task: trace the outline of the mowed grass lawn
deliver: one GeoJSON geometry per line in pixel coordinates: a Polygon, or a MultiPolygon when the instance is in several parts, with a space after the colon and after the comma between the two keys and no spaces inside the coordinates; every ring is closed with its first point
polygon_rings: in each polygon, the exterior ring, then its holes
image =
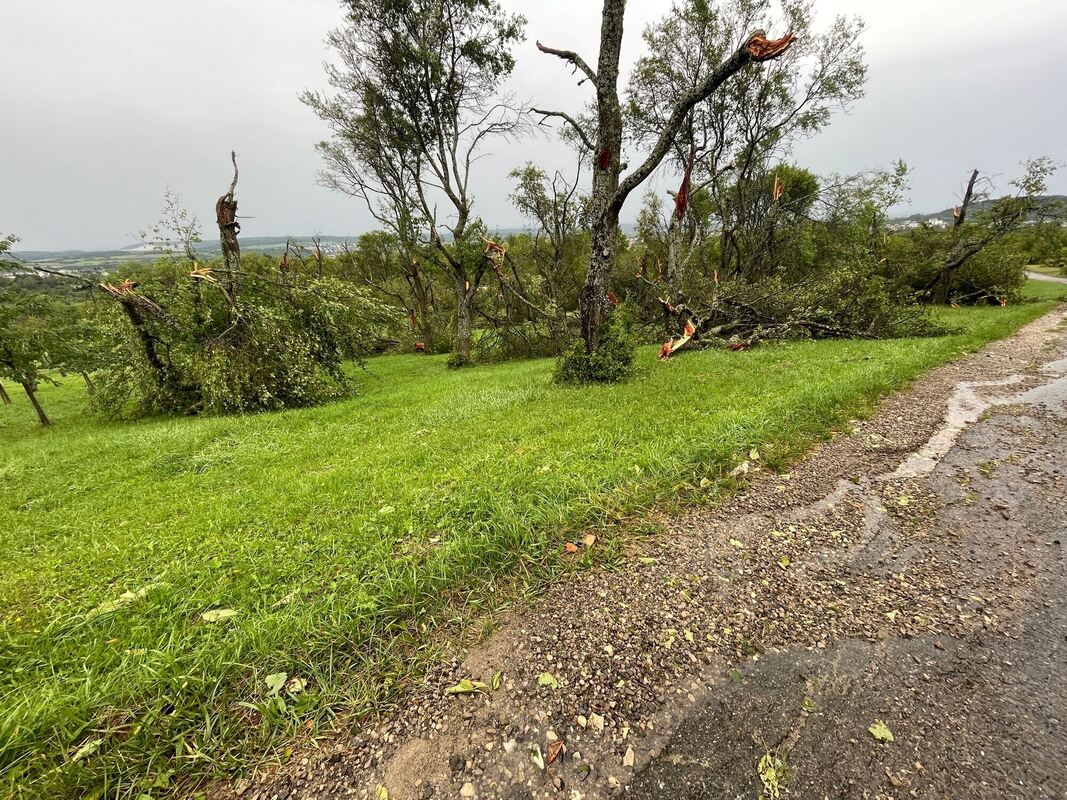
{"type": "Polygon", "coordinates": [[[560,546],[567,532],[606,524],[698,492],[701,477],[720,478],[753,446],[778,465],[923,370],[1009,333],[1049,309],[1063,287],[1033,284],[1028,293],[1043,300],[1013,307],[940,312],[959,332],[945,337],[888,341],[826,341],[760,347],[748,352],[706,351],[656,363],[653,347],[641,350],[639,376],[614,387],[562,388],[550,383],[552,361],[541,360],[448,371],[440,357],[395,356],[376,359],[356,375],[360,396],[315,409],[241,417],[156,419],[124,424],[88,415],[80,379],[40,392],[55,426],[39,430],[25,398],[8,387],[16,403],[0,409],[0,794],[24,797],[163,795],[214,774],[249,766],[267,746],[325,727],[336,711],[353,718],[390,700],[425,658],[424,644],[441,625],[497,607],[522,586],[542,581],[567,562],[560,546]],[[272,700],[265,676],[284,672],[303,680],[283,705],[272,700]]]}

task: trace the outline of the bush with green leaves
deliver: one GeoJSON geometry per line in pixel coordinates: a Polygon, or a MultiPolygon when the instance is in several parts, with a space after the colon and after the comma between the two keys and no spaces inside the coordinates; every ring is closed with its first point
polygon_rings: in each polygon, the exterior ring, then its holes
{"type": "Polygon", "coordinates": [[[114,302],[104,328],[112,352],[99,376],[100,387],[93,405],[113,415],[136,416],[153,413],[217,413],[262,411],[313,405],[348,394],[352,390],[343,370],[343,361],[360,358],[372,350],[396,318],[394,313],[363,290],[343,280],[296,271],[281,271],[272,259],[246,255],[239,273],[230,274],[221,268],[193,267],[187,262],[167,258],[107,285],[114,302]]]}
{"type": "Polygon", "coordinates": [[[601,346],[592,353],[588,352],[584,342],[579,339],[557,362],[554,376],[555,381],[561,383],[610,383],[620,381],[633,375],[636,343],[632,331],[632,310],[623,305],[610,315],[602,330],[601,346]]]}

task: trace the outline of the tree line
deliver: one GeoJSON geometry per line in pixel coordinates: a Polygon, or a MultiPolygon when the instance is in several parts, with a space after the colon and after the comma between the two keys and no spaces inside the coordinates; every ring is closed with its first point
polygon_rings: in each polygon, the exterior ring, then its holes
{"type": "MultiPolygon", "coordinates": [[[[527,21],[489,0],[348,0],[345,23],[328,37],[338,60],[326,69],[331,91],[305,93],[301,100],[327,124],[332,136],[320,145],[323,184],[363,202],[381,227],[335,254],[289,246],[280,258],[240,253],[237,158],[231,154],[232,179],[213,209],[223,253],[205,262],[197,252],[198,222],[172,195],[150,237],[178,244],[166,258],[88,279],[5,260],[13,275],[0,286],[0,377],[22,385],[46,425],[35,388],[64,374],[82,375],[96,408],[115,415],[257,411],[319,403],[352,391],[344,364],[390,350],[449,354],[449,367],[506,358],[557,356],[556,379],[576,382],[617,380],[631,374],[636,343],[656,342],[664,359],[698,346],[745,349],[769,340],[802,337],[884,337],[938,333],[926,309],[930,303],[1005,303],[1017,299],[1026,260],[1064,258],[1063,208],[1041,199],[1055,164],[1044,157],[1025,162],[1006,195],[993,200],[995,187],[978,169],[969,174],[951,225],[895,231],[889,213],[905,196],[908,169],[904,164],[851,176],[818,176],[789,160],[796,142],[817,134],[864,95],[863,21],[843,16],[818,29],[811,2],[679,0],[643,33],[641,54],[625,82],[619,72],[625,3],[605,0],[595,63],[576,52],[537,42],[541,54],[561,62],[590,97],[584,110],[553,109],[547,97],[526,108],[506,91],[527,21]],[[475,208],[472,167],[492,141],[520,148],[524,137],[551,126],[573,150],[573,169],[551,172],[532,162],[510,174],[510,200],[527,221],[527,231],[505,237],[492,233],[475,208]],[[679,176],[676,191],[644,194],[633,235],[623,235],[622,208],[656,170],[679,176]]],[[[15,238],[0,239],[0,252],[10,251],[15,238]]]]}

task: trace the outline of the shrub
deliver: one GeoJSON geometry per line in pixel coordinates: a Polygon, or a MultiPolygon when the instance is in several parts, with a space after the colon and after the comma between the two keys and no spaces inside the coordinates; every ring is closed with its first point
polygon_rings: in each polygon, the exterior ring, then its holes
{"type": "Polygon", "coordinates": [[[610,315],[602,330],[601,346],[593,353],[587,353],[583,340],[577,342],[558,360],[554,374],[554,380],[559,383],[606,383],[617,382],[632,375],[635,356],[636,343],[632,333],[632,314],[628,307],[623,306],[610,315]]]}
{"type": "Polygon", "coordinates": [[[103,329],[111,349],[99,376],[100,390],[93,399],[94,407],[116,416],[136,416],[153,413],[217,413],[261,411],[318,404],[348,393],[352,390],[341,366],[345,359],[358,359],[373,349],[390,317],[387,310],[362,290],[340,279],[279,272],[270,260],[247,257],[243,260],[239,289],[228,290],[226,274],[166,259],[124,282],[111,284],[116,302],[103,329]]]}

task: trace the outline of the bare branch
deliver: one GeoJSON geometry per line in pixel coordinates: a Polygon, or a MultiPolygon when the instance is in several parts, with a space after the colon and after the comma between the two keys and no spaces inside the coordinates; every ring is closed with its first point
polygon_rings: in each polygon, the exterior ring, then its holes
{"type": "MultiPolygon", "coordinates": [[[[539,50],[544,53],[554,55],[571,63],[577,71],[580,69],[591,82],[596,86],[598,78],[595,72],[576,52],[548,47],[537,41],[536,45],[539,50]]],[[[580,86],[585,79],[579,82],[580,86]]]]}
{"type": "MultiPolygon", "coordinates": [[[[552,111],[530,108],[533,113],[541,114],[546,119],[550,117],[558,117],[568,122],[579,137],[586,148],[592,152],[595,148],[589,136],[575,119],[566,113],[559,111],[552,111]]],[[[542,123],[546,120],[542,119],[542,123]]]]}

